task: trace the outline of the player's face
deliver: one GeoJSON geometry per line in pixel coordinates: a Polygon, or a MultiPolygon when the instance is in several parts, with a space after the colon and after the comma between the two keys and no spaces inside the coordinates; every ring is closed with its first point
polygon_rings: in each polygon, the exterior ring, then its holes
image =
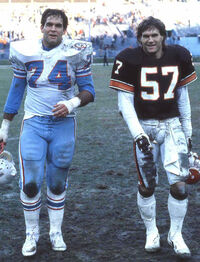
{"type": "Polygon", "coordinates": [[[143,48],[144,52],[150,55],[152,55],[156,57],[156,58],[160,58],[162,56],[163,50],[163,41],[164,37],[162,36],[157,28],[153,27],[152,27],[143,32],[141,38],[140,37],[140,42],[143,48]]]}
{"type": "Polygon", "coordinates": [[[45,47],[49,48],[53,48],[57,46],[61,43],[62,39],[62,35],[66,32],[65,31],[63,27],[63,21],[61,17],[59,16],[49,16],[46,21],[44,25],[45,26],[41,26],[41,30],[43,34],[43,43],[45,47]]]}

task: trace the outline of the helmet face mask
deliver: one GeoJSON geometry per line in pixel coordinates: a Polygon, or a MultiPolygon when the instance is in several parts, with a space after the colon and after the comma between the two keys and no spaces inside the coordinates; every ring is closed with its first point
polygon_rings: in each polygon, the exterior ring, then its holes
{"type": "Polygon", "coordinates": [[[15,164],[12,157],[11,153],[7,151],[3,151],[0,155],[0,184],[6,184],[10,183],[16,174],[17,172],[15,166],[15,164]]]}

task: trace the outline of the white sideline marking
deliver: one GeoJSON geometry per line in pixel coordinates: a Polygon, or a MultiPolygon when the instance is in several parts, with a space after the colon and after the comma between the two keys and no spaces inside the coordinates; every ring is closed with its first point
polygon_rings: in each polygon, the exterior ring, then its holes
{"type": "MultiPolygon", "coordinates": [[[[12,68],[11,65],[0,65],[0,69],[11,69],[12,68]]],[[[91,65],[96,66],[103,66],[103,63],[94,63],[91,65]]],[[[114,63],[109,63],[109,65],[112,65],[114,63]]]]}
{"type": "Polygon", "coordinates": [[[9,69],[10,68],[11,70],[11,66],[9,65],[0,65],[0,69],[9,69]]]}

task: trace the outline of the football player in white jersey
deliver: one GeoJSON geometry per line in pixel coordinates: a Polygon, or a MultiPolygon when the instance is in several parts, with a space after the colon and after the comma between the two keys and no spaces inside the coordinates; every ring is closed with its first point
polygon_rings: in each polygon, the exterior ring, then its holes
{"type": "Polygon", "coordinates": [[[138,26],[137,37],[140,46],[136,48],[128,48],[119,53],[116,58],[114,64],[110,83],[110,87],[118,91],[118,107],[133,137],[134,143],[134,151],[139,180],[137,199],[138,207],[146,228],[146,239],[145,250],[148,252],[154,252],[160,249],[160,238],[159,231],[156,224],[156,202],[154,194],[155,188],[158,182],[158,160],[160,157],[170,185],[170,190],[168,200],[168,209],[170,217],[170,227],[168,237],[168,243],[173,246],[175,252],[178,256],[187,257],[191,255],[190,251],[182,237],[182,227],[188,204],[188,195],[185,181],[189,174],[188,170],[189,166],[188,153],[191,149],[191,140],[192,132],[190,103],[188,92],[187,85],[196,79],[196,75],[189,50],[177,45],[171,46],[165,46],[166,33],[165,26],[160,20],[153,17],[148,17],[138,26]]]}
{"type": "Polygon", "coordinates": [[[0,140],[6,143],[10,124],[13,118],[17,113],[22,101],[25,89],[27,89],[27,93],[24,108],[25,112],[21,130],[19,145],[20,179],[20,197],[24,212],[26,231],[26,239],[22,249],[23,256],[31,256],[36,253],[37,245],[39,238],[39,217],[41,205],[41,189],[44,176],[46,177],[47,191],[47,205],[50,224],[49,233],[53,251],[65,251],[67,247],[63,239],[61,228],[63,220],[66,190],[67,184],[67,176],[74,152],[75,138],[75,126],[76,126],[74,110],[78,107],[84,106],[93,101],[95,94],[91,72],[91,67],[92,45],[88,42],[68,39],[64,37],[68,23],[68,19],[63,11],[56,9],[48,9],[42,14],[41,25],[41,29],[43,36],[41,40],[27,40],[11,43],[10,50],[10,59],[13,68],[14,74],[12,82],[4,108],[4,115],[0,131],[0,140]],[[78,92],[74,91],[76,83],[78,87],[78,92]]]}

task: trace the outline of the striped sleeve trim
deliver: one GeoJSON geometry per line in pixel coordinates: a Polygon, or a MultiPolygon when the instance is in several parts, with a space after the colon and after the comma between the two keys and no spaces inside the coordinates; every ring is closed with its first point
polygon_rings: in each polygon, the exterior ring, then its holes
{"type": "Polygon", "coordinates": [[[83,77],[91,75],[91,69],[89,68],[85,69],[77,70],[76,73],[76,77],[83,77]]]}
{"type": "Polygon", "coordinates": [[[17,69],[15,68],[13,68],[13,71],[14,77],[23,79],[26,78],[27,75],[26,71],[17,69]]]}
{"type": "Polygon", "coordinates": [[[112,79],[110,81],[110,86],[108,87],[115,89],[125,91],[132,93],[134,92],[134,86],[130,84],[128,84],[124,82],[118,80],[112,79]]]}
{"type": "Polygon", "coordinates": [[[197,77],[196,72],[193,72],[193,73],[186,77],[187,78],[181,79],[182,80],[178,83],[178,87],[186,85],[190,83],[191,83],[197,79],[197,77]]]}

